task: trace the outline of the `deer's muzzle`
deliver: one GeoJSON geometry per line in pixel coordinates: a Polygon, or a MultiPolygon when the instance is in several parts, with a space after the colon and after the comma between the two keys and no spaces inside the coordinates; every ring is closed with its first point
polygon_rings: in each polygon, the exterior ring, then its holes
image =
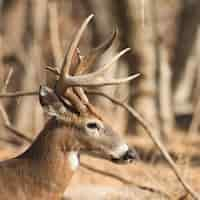
{"type": "Polygon", "coordinates": [[[110,160],[112,160],[112,162],[120,164],[124,164],[133,162],[134,160],[138,160],[139,158],[138,154],[135,149],[128,149],[127,151],[118,158],[114,157],[110,160]]]}

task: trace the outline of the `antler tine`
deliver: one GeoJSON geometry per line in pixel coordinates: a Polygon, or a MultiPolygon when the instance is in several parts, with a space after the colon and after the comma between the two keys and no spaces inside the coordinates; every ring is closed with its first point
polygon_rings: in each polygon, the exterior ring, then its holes
{"type": "Polygon", "coordinates": [[[92,73],[85,76],[92,76],[90,77],[95,76],[100,76],[104,75],[107,70],[114,65],[112,64],[117,61],[120,57],[132,49],[129,48],[127,48],[121,51],[110,60],[111,61],[106,64],[101,68],[95,72],[92,73]]]}
{"type": "Polygon", "coordinates": [[[73,60],[74,53],[77,51],[77,47],[81,38],[81,37],[87,26],[89,22],[90,22],[94,15],[90,15],[90,16],[86,18],[86,19],[81,26],[71,43],[68,50],[65,54],[64,59],[61,66],[61,73],[59,78],[56,84],[55,88],[55,92],[59,95],[64,97],[68,99],[72,105],[76,108],[78,112],[83,113],[84,113],[86,107],[81,102],[78,96],[73,93],[71,89],[71,91],[66,91],[67,87],[66,88],[65,81],[66,77],[70,76],[69,73],[70,68],[72,64],[73,60]]]}
{"type": "Polygon", "coordinates": [[[92,13],[89,17],[87,17],[83,23],[75,36],[75,37],[72,41],[68,51],[66,52],[63,63],[62,64],[61,73],[64,77],[67,73],[68,74],[74,52],[76,49],[82,36],[82,35],[86,28],[89,23],[94,16],[92,13]]]}
{"type": "MultiPolygon", "coordinates": [[[[89,54],[81,58],[79,65],[74,69],[71,68],[71,70],[69,73],[73,75],[78,75],[82,74],[88,70],[96,60],[99,56],[100,56],[111,46],[113,42],[116,37],[117,33],[117,28],[116,28],[108,39],[103,43],[97,47],[92,50],[89,54]]],[[[74,91],[85,104],[88,104],[89,100],[88,100],[87,96],[82,88],[78,87],[76,87],[75,86],[74,91]]]]}
{"type": "Polygon", "coordinates": [[[70,68],[72,60],[74,53],[76,50],[82,35],[86,28],[89,22],[90,22],[94,15],[93,14],[86,18],[86,19],[81,26],[71,43],[71,44],[68,50],[65,54],[64,59],[61,66],[61,75],[57,83],[57,92],[62,93],[64,91],[63,88],[63,81],[65,78],[69,73],[70,68]]]}
{"type": "Polygon", "coordinates": [[[138,74],[136,74],[125,78],[117,79],[110,79],[106,80],[105,75],[105,74],[110,67],[111,67],[113,63],[117,60],[128,51],[131,49],[127,48],[118,53],[111,61],[102,68],[95,72],[83,75],[75,76],[67,76],[64,81],[65,83],[65,87],[75,87],[77,86],[82,87],[101,86],[112,85],[116,85],[124,83],[134,79],[140,75],[138,74]]]}
{"type": "Polygon", "coordinates": [[[79,77],[69,77],[66,82],[67,82],[68,87],[98,87],[113,85],[117,85],[125,83],[130,81],[136,78],[141,74],[138,73],[133,75],[132,75],[125,78],[121,78],[117,79],[112,78],[107,80],[105,77],[94,76],[92,79],[87,77],[80,77],[80,80],[79,77]]]}
{"type": "Polygon", "coordinates": [[[117,28],[115,28],[115,29],[111,35],[107,40],[97,47],[92,50],[89,54],[83,57],[82,58],[80,63],[77,67],[73,74],[79,75],[82,74],[89,69],[96,60],[99,57],[109,48],[110,48],[117,35],[117,28]]]}

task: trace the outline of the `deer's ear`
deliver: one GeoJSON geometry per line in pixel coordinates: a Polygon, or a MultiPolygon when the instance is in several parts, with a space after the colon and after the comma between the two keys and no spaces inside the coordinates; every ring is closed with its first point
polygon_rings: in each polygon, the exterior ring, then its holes
{"type": "Polygon", "coordinates": [[[43,107],[45,111],[48,115],[53,116],[60,117],[58,116],[66,112],[66,109],[62,102],[59,99],[55,93],[51,88],[45,86],[41,86],[39,92],[39,98],[41,106],[43,107]]]}

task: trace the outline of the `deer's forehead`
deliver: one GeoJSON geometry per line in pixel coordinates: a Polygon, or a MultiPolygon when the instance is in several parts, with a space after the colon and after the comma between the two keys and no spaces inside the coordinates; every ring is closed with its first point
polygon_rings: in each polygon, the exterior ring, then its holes
{"type": "Polygon", "coordinates": [[[93,112],[89,110],[87,112],[83,113],[82,112],[79,116],[78,114],[78,119],[79,117],[80,121],[86,121],[94,119],[95,121],[95,119],[99,121],[103,121],[100,115],[99,115],[95,112],[93,112]]]}

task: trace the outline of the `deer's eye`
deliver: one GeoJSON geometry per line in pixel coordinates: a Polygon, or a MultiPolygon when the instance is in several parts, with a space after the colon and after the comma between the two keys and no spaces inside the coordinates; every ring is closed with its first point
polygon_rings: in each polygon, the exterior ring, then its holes
{"type": "Polygon", "coordinates": [[[86,127],[89,129],[96,130],[94,129],[98,130],[100,129],[100,128],[96,122],[90,122],[86,124],[86,127]]]}

